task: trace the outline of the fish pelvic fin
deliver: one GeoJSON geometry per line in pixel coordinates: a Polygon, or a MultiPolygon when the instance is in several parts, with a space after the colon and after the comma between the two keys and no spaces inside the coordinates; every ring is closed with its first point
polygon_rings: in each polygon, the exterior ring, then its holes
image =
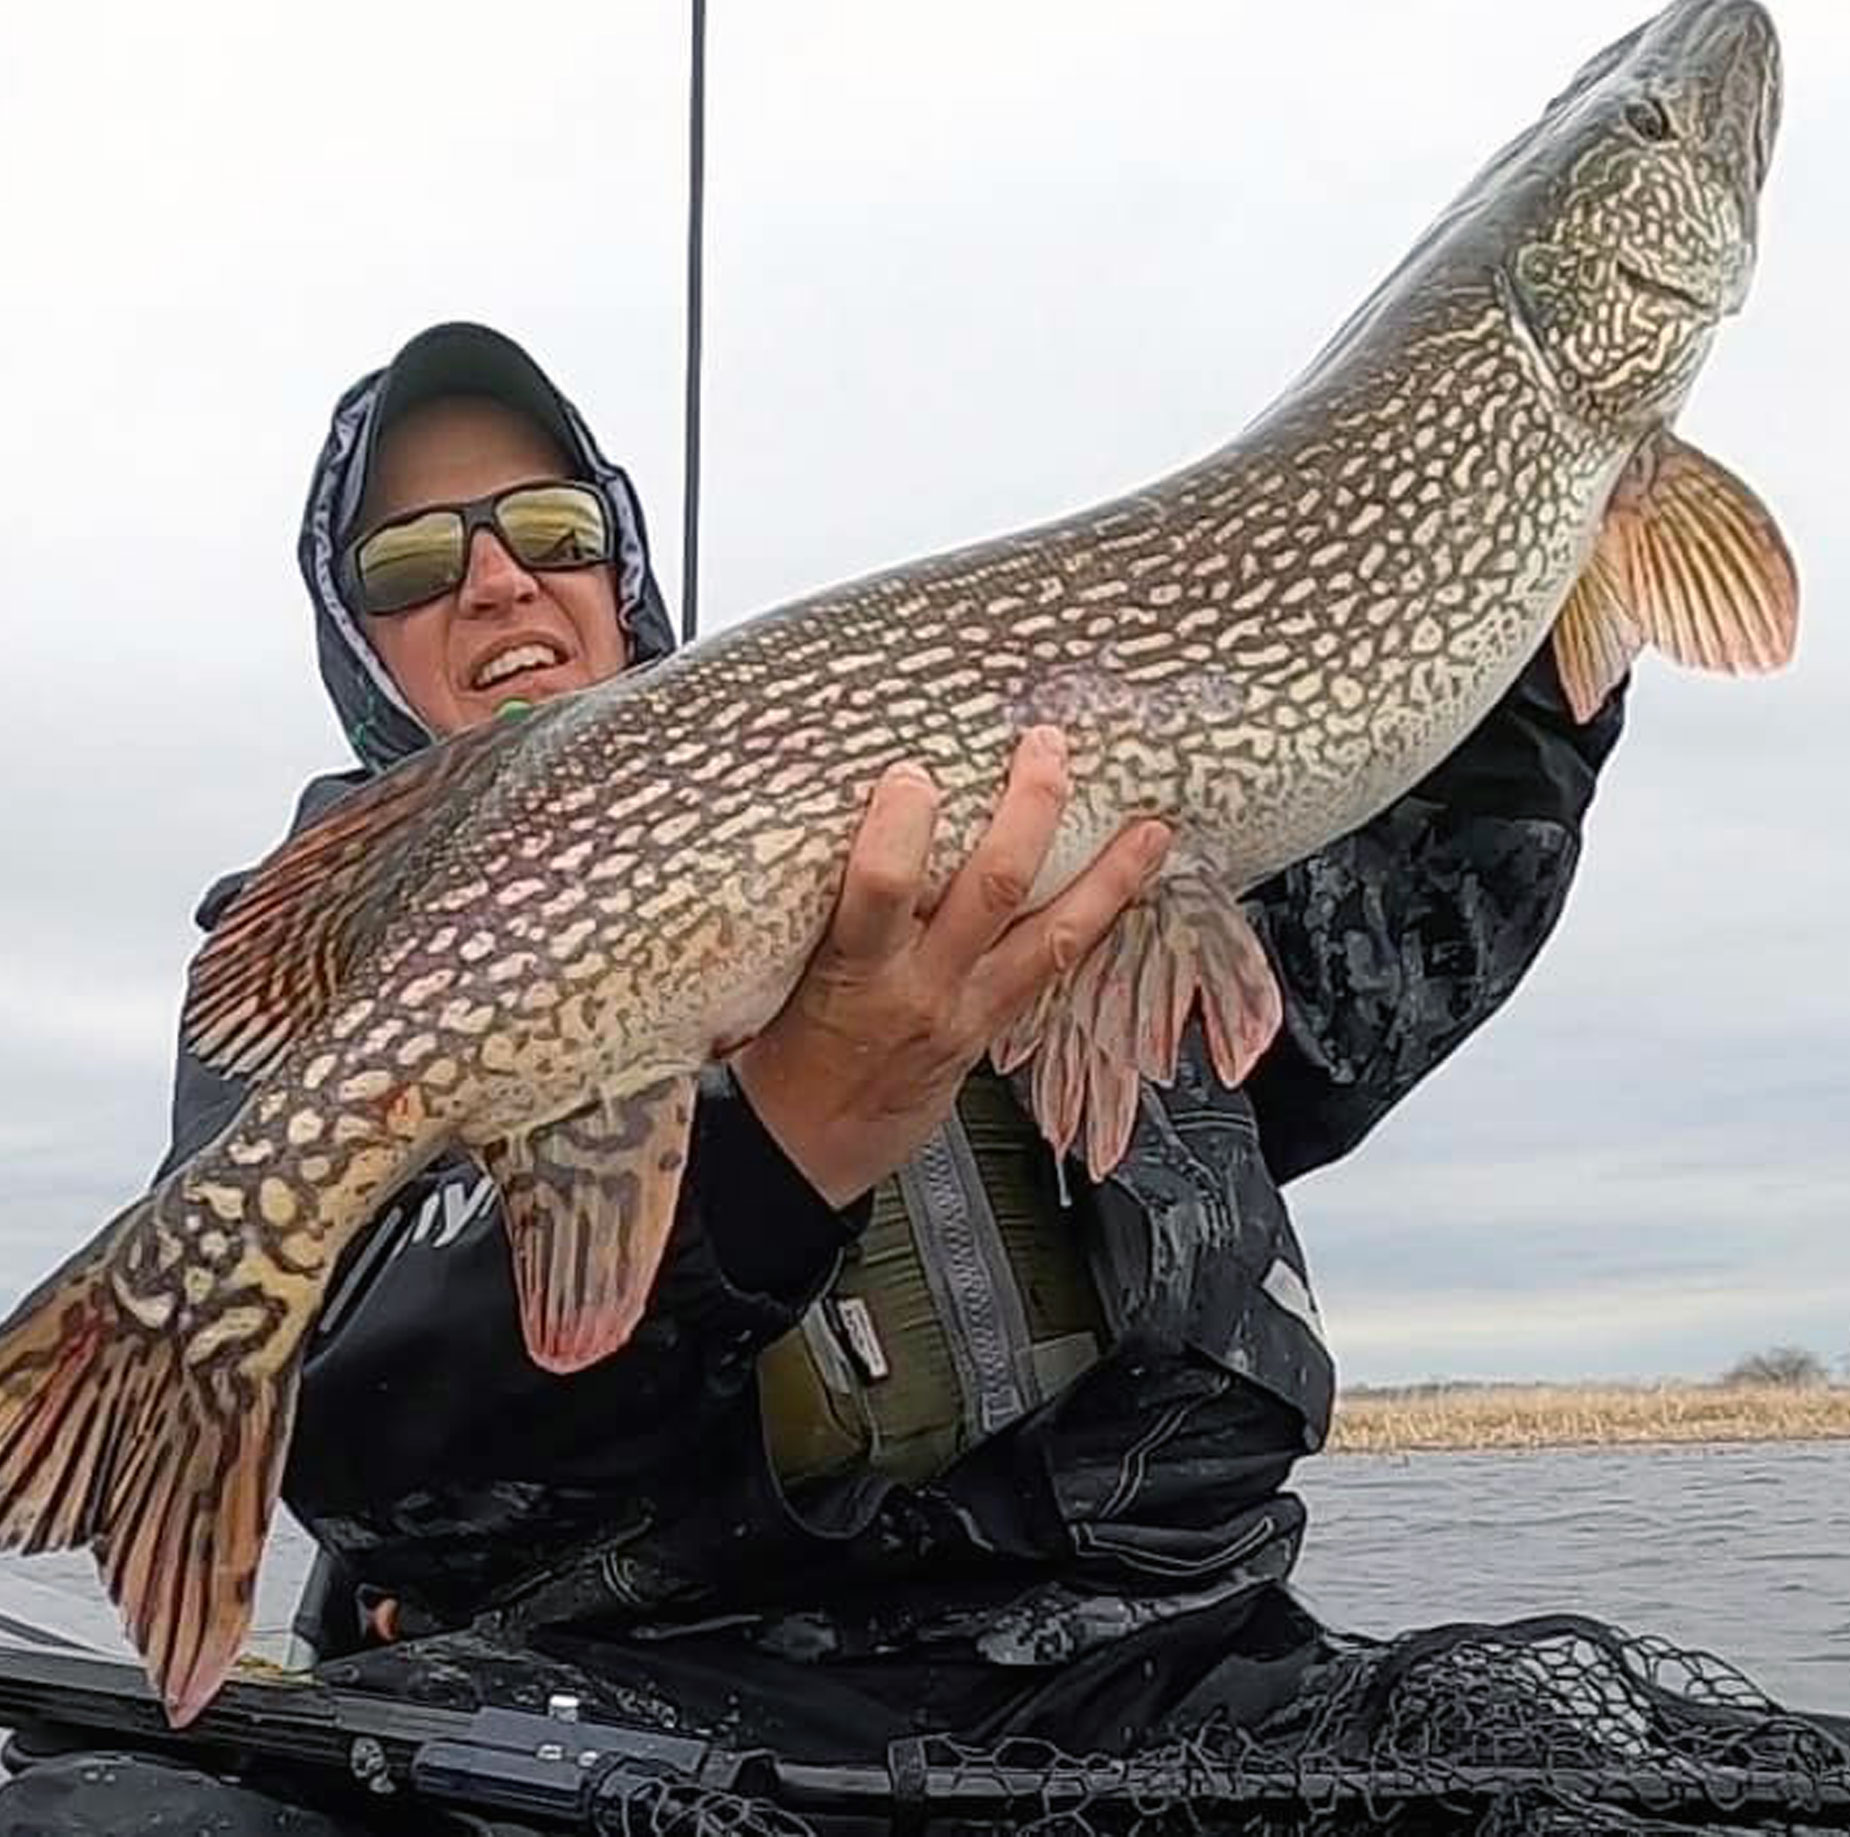
{"type": "Polygon", "coordinates": [[[1647,645],[1684,667],[1726,674],[1759,674],[1783,668],[1796,649],[1799,603],[1797,568],[1774,518],[1754,492],[1719,462],[1666,431],[1642,448],[1614,491],[1591,561],[1569,596],[1553,632],[1557,660],[1569,705],[1579,720],[1589,719],[1647,645]]]}
{"type": "Polygon", "coordinates": [[[279,1485],[298,1381],[293,1358],[280,1369],[254,1370],[236,1359],[246,1322],[229,1314],[191,1336],[175,1331],[179,1289],[141,1279],[162,1265],[147,1258],[152,1244],[175,1242],[158,1219],[159,1193],[138,1202],[22,1302],[0,1329],[0,1547],[28,1553],[87,1546],[174,1728],[186,1725],[207,1705],[237,1658],[251,1621],[258,1565],[279,1485]]]}
{"type": "Polygon", "coordinates": [[[559,1374],[576,1371],[607,1357],[627,1343],[644,1311],[670,1235],[687,1157],[695,1100],[693,1074],[676,1074],[621,1097],[604,1098],[570,1115],[489,1146],[483,1157],[503,1199],[526,1345],[536,1365],[559,1374]]]}
{"type": "Polygon", "coordinates": [[[991,1047],[991,1061],[1004,1074],[1032,1060],[1031,1105],[1043,1133],[1057,1154],[1065,1155],[1083,1135],[1088,1173],[1102,1181],[1122,1158],[1134,1127],[1140,1079],[1166,1085],[1174,1080],[1184,1031],[1198,1010],[1213,1072],[1230,1087],[1242,1082],[1274,1038],[1282,1018],[1282,995],[1263,944],[1234,895],[1208,876],[1188,873],[1160,880],[1150,898],[1127,909],[1104,939],[1065,976],[1055,981],[991,1047]]]}

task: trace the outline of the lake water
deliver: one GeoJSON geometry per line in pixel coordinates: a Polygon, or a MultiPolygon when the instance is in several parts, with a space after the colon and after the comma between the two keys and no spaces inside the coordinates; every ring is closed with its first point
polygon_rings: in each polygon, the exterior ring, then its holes
{"type": "MultiPolygon", "coordinates": [[[[1850,1442],[1796,1445],[1330,1457],[1304,1464],[1298,1481],[1313,1521],[1298,1579],[1309,1604],[1331,1625],[1377,1635],[1451,1619],[1502,1620],[1562,1610],[1586,1613],[1715,1654],[1742,1669],[1767,1693],[1796,1707],[1850,1712],[1850,1442]]],[[[87,1557],[0,1558],[0,1612],[120,1651],[113,1614],[92,1580],[87,1557]]],[[[259,1590],[257,1648],[280,1657],[287,1621],[309,1559],[307,1541],[292,1524],[274,1537],[259,1590]]]]}
{"type": "Polygon", "coordinates": [[[1313,1520],[1298,1578],[1307,1602],[1329,1623],[1377,1636],[1450,1618],[1498,1620],[1557,1611],[1583,1612],[1715,1654],[1746,1672],[1768,1694],[1795,1707],[1850,1712],[1850,1442],[1658,1449],[1605,1449],[1342,1457],[1306,1464],[1299,1483],[1313,1520]]]}

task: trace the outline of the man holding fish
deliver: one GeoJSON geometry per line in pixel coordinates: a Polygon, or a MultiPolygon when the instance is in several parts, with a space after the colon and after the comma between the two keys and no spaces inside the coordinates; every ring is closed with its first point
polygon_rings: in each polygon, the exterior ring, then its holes
{"type": "Polygon", "coordinates": [[[1291,1689],[1317,1632],[1285,1591],[1304,1517],[1283,1484],[1328,1429],[1333,1373],[1279,1185],[1344,1153],[1507,998],[1559,917],[1632,657],[1647,643],[1706,668],[1773,668],[1790,651],[1796,587],[1778,535],[1745,486],[1668,432],[1721,313],[1741,303],[1778,94],[1771,26],[1741,0],[1685,0],[1596,61],[1483,175],[1292,391],[1238,443],[1134,498],[753,620],[674,662],[633,491],[529,357],[484,327],[435,327],[343,397],[316,472],[300,544],[327,683],[362,765],[308,790],[289,846],[208,898],[185,1024],[172,1153],[153,1194],[24,1304],[0,1341],[0,1529],[32,1549],[105,1536],[104,1569],[178,1722],[207,1705],[249,1623],[249,1579],[278,1483],[335,1565],[320,1642],[358,1687],[394,1691],[489,1649],[611,1707],[820,1757],[872,1752],[921,1727],[1115,1749],[1224,1707],[1251,1716],[1291,1689]]]}

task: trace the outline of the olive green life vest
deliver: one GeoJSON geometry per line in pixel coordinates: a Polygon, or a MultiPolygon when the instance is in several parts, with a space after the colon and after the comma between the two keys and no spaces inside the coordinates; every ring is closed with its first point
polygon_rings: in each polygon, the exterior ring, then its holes
{"type": "Polygon", "coordinates": [[[941,1470],[963,1450],[1049,1397],[1102,1356],[1104,1316],[1075,1220],[1057,1201],[1046,1146],[1001,1079],[985,1070],[967,1080],[953,1115],[906,1167],[876,1190],[870,1226],[846,1254],[837,1279],[794,1329],[766,1350],[759,1366],[761,1400],[772,1466],[786,1485],[863,1464],[896,1479],[919,1481],[941,1470]]]}

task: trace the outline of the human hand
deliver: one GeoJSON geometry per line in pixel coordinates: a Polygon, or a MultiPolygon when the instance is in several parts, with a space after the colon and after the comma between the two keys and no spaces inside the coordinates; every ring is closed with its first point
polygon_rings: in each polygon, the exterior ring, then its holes
{"type": "Polygon", "coordinates": [[[783,1010],[732,1060],[740,1085],[764,1126],[825,1200],[843,1206],[901,1166],[951,1112],[960,1084],[992,1043],[1050,980],[1083,958],[1138,896],[1166,853],[1171,831],[1154,819],[1131,823],[1059,895],[1031,914],[1021,910],[1051,845],[1070,791],[1064,737],[1049,727],[1024,734],[989,827],[929,914],[921,906],[940,798],[928,774],[913,764],[894,766],[878,782],[852,846],[832,926],[783,1010]]]}

